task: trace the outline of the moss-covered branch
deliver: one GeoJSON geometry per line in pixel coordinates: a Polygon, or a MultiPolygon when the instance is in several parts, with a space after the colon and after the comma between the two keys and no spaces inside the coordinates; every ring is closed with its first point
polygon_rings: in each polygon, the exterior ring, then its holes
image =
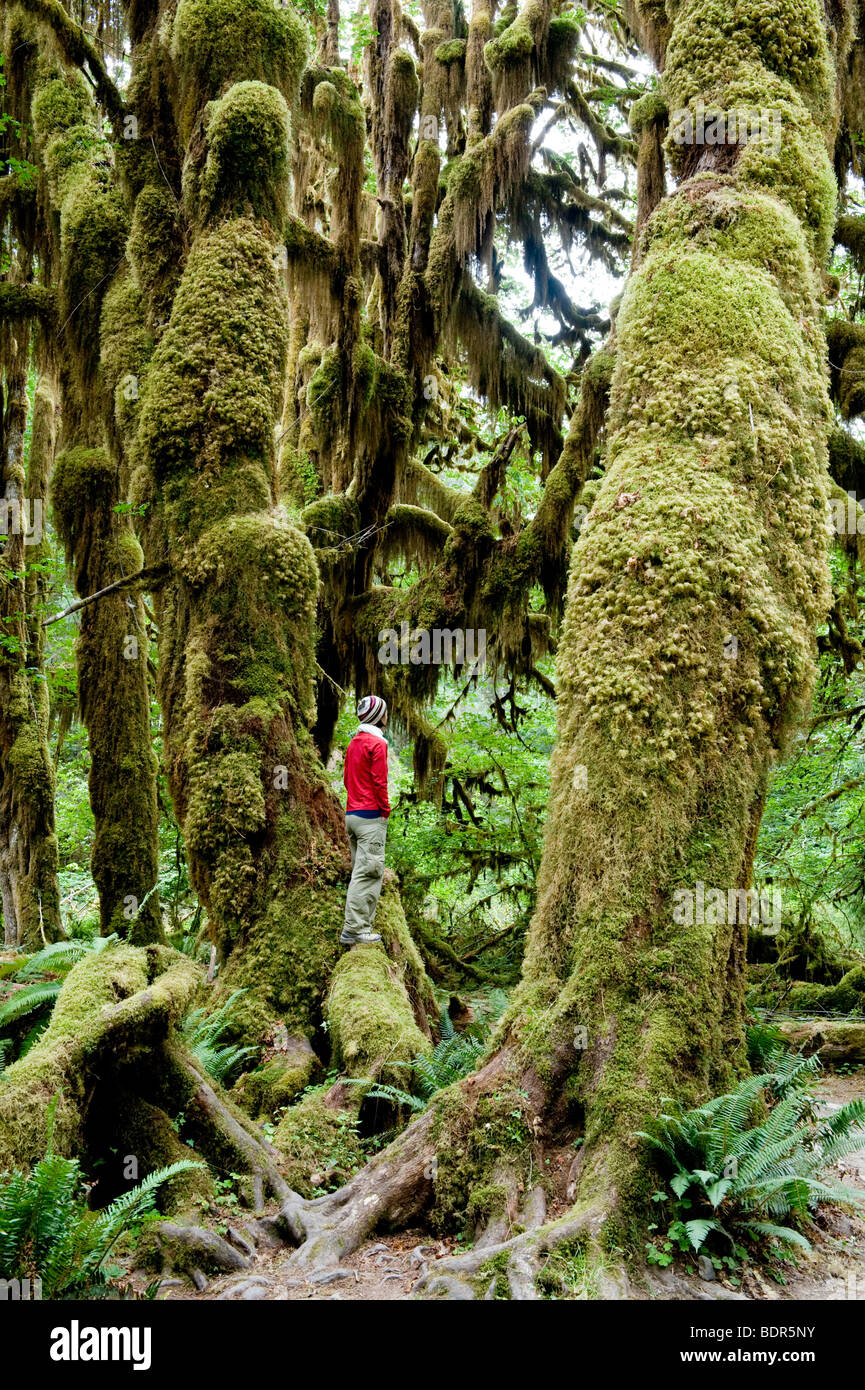
{"type": "Polygon", "coordinates": [[[48,26],[56,38],[62,54],[67,63],[82,70],[92,83],[96,98],[106,111],[118,138],[123,135],[122,126],[126,109],[118,89],[110,76],[100,53],[81,27],[58,0],[18,0],[23,9],[48,26]]]}
{"type": "Polygon", "coordinates": [[[18,322],[27,318],[37,318],[48,328],[56,321],[57,310],[56,294],[51,288],[30,284],[16,284],[3,281],[0,285],[0,319],[9,322],[18,322]]]}

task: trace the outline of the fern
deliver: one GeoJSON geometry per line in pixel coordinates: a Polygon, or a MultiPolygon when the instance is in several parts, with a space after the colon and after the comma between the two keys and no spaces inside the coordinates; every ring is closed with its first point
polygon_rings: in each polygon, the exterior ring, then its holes
{"type": "Polygon", "coordinates": [[[665,1101],[671,1112],[658,1115],[641,1134],[673,1170],[669,1182],[674,1215],[671,1231],[684,1231],[693,1250],[700,1250],[715,1236],[734,1249],[744,1235],[758,1241],[772,1237],[803,1248],[810,1248],[806,1237],[788,1221],[805,1221],[821,1201],[852,1205],[863,1200],[854,1190],[826,1182],[822,1176],[837,1160],[860,1146],[865,1136],[865,1100],[855,1100],[825,1120],[815,1119],[811,1083],[821,1065],[816,1056],[806,1058],[779,1048],[763,1053],[764,1072],[746,1079],[733,1091],[688,1111],[665,1101]]]}
{"type": "MultiPolygon", "coordinates": [[[[441,1039],[430,1056],[416,1057],[411,1064],[416,1076],[418,1093],[427,1101],[438,1091],[458,1080],[473,1070],[486,1048],[486,1039],[481,1033],[468,1030],[459,1034],[455,1033],[449,1018],[450,1034],[446,1035],[443,1025],[441,1039]]],[[[444,1012],[443,1019],[448,1017],[444,1012]]]]}
{"type": "Polygon", "coordinates": [[[196,1009],[187,1014],[182,1025],[182,1033],[187,1046],[211,1076],[223,1084],[239,1070],[242,1063],[259,1050],[253,1046],[241,1046],[222,1042],[223,1035],[232,1028],[232,1018],[237,1000],[247,991],[239,990],[233,992],[220,1008],[208,1014],[204,1008],[196,1009]]]}
{"type": "MultiPolygon", "coordinates": [[[[413,1077],[414,1094],[390,1084],[379,1082],[365,1092],[366,1098],[383,1100],[416,1113],[422,1112],[437,1092],[459,1080],[473,1070],[486,1049],[489,1029],[476,1023],[461,1033],[456,1032],[447,1012],[443,1009],[440,1022],[441,1038],[431,1054],[417,1056],[407,1063],[393,1063],[394,1067],[402,1067],[413,1077]]],[[[367,1079],[345,1079],[350,1084],[369,1086],[367,1079]]]]}
{"type": "MultiPolygon", "coordinates": [[[[415,1113],[421,1113],[426,1107],[427,1101],[389,1084],[377,1082],[365,1092],[365,1099],[375,1099],[387,1101],[398,1107],[407,1109],[415,1113]]],[[[348,1084],[365,1086],[369,1083],[362,1078],[342,1078],[348,1084]]]]}
{"type": "Polygon", "coordinates": [[[65,973],[85,955],[98,953],[119,940],[115,933],[110,936],[90,938],[75,937],[49,944],[27,960],[16,972],[22,978],[43,971],[60,972],[65,973]]]}
{"type": "Polygon", "coordinates": [[[0,1184],[0,1277],[6,1279],[39,1276],[44,1298],[91,1294],[104,1285],[103,1265],[117,1240],[154,1207],[157,1192],[164,1183],[181,1173],[204,1166],[191,1160],[181,1160],[152,1174],[97,1215],[88,1210],[79,1161],[52,1154],[49,1136],[48,1152],[27,1177],[18,1170],[0,1184]]]}
{"type": "Polygon", "coordinates": [[[60,991],[61,985],[60,981],[48,981],[26,986],[16,991],[0,1005],[0,1029],[40,1009],[48,1003],[53,1004],[60,991]]]}

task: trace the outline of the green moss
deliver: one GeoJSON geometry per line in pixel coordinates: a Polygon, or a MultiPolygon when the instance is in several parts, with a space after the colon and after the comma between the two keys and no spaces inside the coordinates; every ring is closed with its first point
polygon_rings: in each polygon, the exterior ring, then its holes
{"type": "Polygon", "coordinates": [[[441,44],[435,49],[435,58],[437,62],[446,66],[455,63],[464,63],[467,45],[465,39],[456,38],[441,44]]]}
{"type": "Polygon", "coordinates": [[[269,461],[272,456],[272,422],[280,406],[286,342],[285,320],[271,248],[254,223],[240,217],[199,238],[188,260],[174,302],[170,323],[154,354],[143,404],[136,456],[160,480],[192,465],[220,465],[243,456],[269,461]],[[221,344],[219,357],[214,356],[213,342],[221,344]]]}
{"type": "Polygon", "coordinates": [[[687,107],[698,96],[709,102],[717,100],[734,77],[744,71],[767,70],[801,92],[817,122],[828,125],[833,112],[835,77],[825,33],[823,14],[819,0],[740,0],[733,10],[724,0],[697,0],[678,16],[667,50],[663,86],[671,109],[687,107]]]}
{"type": "Polygon", "coordinates": [[[865,1009],[865,969],[859,964],[847,971],[838,983],[833,985],[799,982],[794,983],[791,989],[785,993],[785,1007],[805,1012],[812,1010],[861,1014],[865,1009]]]}
{"type": "Polygon", "coordinates": [[[348,538],[357,534],[360,528],[359,511],[353,499],[341,494],[328,494],[305,507],[302,514],[302,522],[315,547],[331,547],[348,538]]]}
{"type": "Polygon", "coordinates": [[[392,51],[390,59],[390,99],[395,129],[399,132],[403,140],[408,140],[417,106],[420,86],[417,70],[412,56],[406,50],[397,48],[392,51]]]}
{"type": "Polygon", "coordinates": [[[488,67],[494,72],[507,66],[522,65],[530,59],[535,47],[535,38],[531,22],[536,12],[540,13],[543,7],[539,4],[534,5],[528,4],[517,18],[484,47],[484,57],[488,67]]]}
{"type": "MultiPolygon", "coordinates": [[[[323,988],[341,955],[339,940],[344,914],[344,888],[318,880],[314,894],[306,887],[295,883],[281,889],[279,898],[266,904],[251,929],[246,929],[221,976],[220,991],[246,988],[247,994],[239,1001],[235,1021],[244,1039],[257,1042],[271,1030],[274,1017],[284,1021],[289,1033],[310,1034],[321,1014],[323,988]]],[[[297,872],[298,857],[286,857],[285,876],[297,872]]]]}
{"type": "Polygon", "coordinates": [[[82,73],[69,71],[61,77],[56,77],[37,86],[34,94],[31,111],[35,131],[41,140],[46,141],[59,134],[75,127],[88,127],[92,140],[95,136],[92,120],[92,101],[87,84],[82,73]]]}
{"type": "Polygon", "coordinates": [[[629,125],[633,134],[639,135],[645,126],[665,118],[668,114],[667,104],[661,92],[656,89],[646,93],[633,103],[629,115],[629,125]]]}
{"type": "Polygon", "coordinates": [[[115,277],[103,300],[100,333],[100,364],[103,384],[113,425],[110,433],[117,442],[116,454],[125,453],[137,427],[141,395],[153,344],[144,320],[142,297],[131,274],[124,272],[115,277]]]}
{"type": "Polygon", "coordinates": [[[143,298],[150,327],[162,327],[167,322],[182,268],[182,238],[177,213],[177,206],[168,189],[147,184],[136,200],[126,250],[139,289],[143,298]]]}
{"type": "Polygon", "coordinates": [[[312,1198],[323,1187],[330,1189],[345,1184],[363,1165],[366,1159],[358,1137],[356,1112],[331,1108],[327,1103],[324,1087],[309,1092],[299,1103],[286,1112],[274,1135],[273,1142],[287,1160],[283,1165],[288,1184],[303,1196],[312,1198]]]}
{"type": "MultiPolygon", "coordinates": [[[[583,1210],[617,1214],[605,1223],[607,1241],[637,1239],[653,1181],[632,1136],[663,1097],[674,1093],[693,1104],[732,1086],[744,1063],[744,926],[732,922],[682,924],[675,914],[678,891],[698,884],[747,887],[751,880],[754,830],[773,765],[809,704],[814,675],[814,634],[830,603],[825,438],[830,422],[819,306],[818,265],[832,220],[824,140],[832,128],[831,66],[818,3],[728,6],[720,0],[696,0],[676,11],[661,90],[671,111],[699,100],[724,107],[739,99],[783,106],[781,149],[756,139],[719,173],[686,179],[655,213],[648,230],[646,255],[629,281],[617,316],[616,355],[607,420],[606,467],[574,549],[565,617],[557,654],[558,734],[537,903],[519,987],[502,1028],[508,1044],[543,1091],[566,1086],[571,1112],[586,1116],[579,1198],[583,1210]]],[[[468,1173],[481,1181],[469,1142],[457,1164],[444,1204],[458,1209],[468,1173]]],[[[449,1163],[461,1120],[443,1126],[449,1163]]]]}
{"type": "Polygon", "coordinates": [[[253,1071],[243,1073],[232,1089],[232,1094],[248,1113],[255,1117],[260,1116],[272,1117],[276,1111],[290,1104],[308,1087],[317,1068],[317,1060],[310,1048],[295,1047],[288,1056],[275,1055],[253,1071]]]}
{"type": "Polygon", "coordinates": [[[213,219],[224,213],[251,210],[255,216],[267,219],[275,228],[282,228],[286,218],[288,189],[289,111],[284,97],[277,89],[258,82],[237,82],[220,100],[211,104],[206,121],[207,158],[200,184],[200,204],[203,217],[213,219]]]}
{"type": "Polygon", "coordinates": [[[342,389],[343,381],[341,356],[335,346],[326,351],[307,388],[307,407],[317,435],[323,444],[327,443],[339,420],[336,405],[342,389]]]}
{"type": "Polygon", "coordinates": [[[399,971],[389,961],[381,947],[358,947],[344,955],[334,971],[325,1008],[335,1065],[351,1076],[385,1079],[396,1084],[405,1084],[404,1064],[431,1050],[430,1040],[419,1031],[399,971]]]}
{"type": "Polygon", "coordinates": [[[187,139],[199,111],[206,101],[218,97],[227,84],[243,79],[260,82],[278,88],[290,104],[296,99],[299,79],[307,57],[309,40],[306,26],[289,4],[276,6],[269,0],[180,0],[171,31],[171,52],[180,75],[182,91],[182,137],[187,139]]]}
{"type": "Polygon", "coordinates": [[[67,548],[67,554],[71,560],[75,538],[84,516],[95,506],[112,506],[116,498],[116,470],[104,449],[79,447],[63,451],[57,456],[51,482],[51,491],[55,522],[60,536],[67,548]]]}
{"type": "Polygon", "coordinates": [[[463,1087],[453,1086],[435,1098],[432,1136],[437,1160],[434,1204],[431,1215],[433,1227],[440,1230],[458,1230],[474,1236],[476,1226],[503,1208],[507,1195],[494,1173],[504,1165],[518,1180],[526,1180],[532,1160],[532,1119],[525,1091],[508,1075],[504,1075],[497,1091],[473,1097],[463,1087]]]}
{"type": "Polygon", "coordinates": [[[56,1099],[53,1139],[55,1153],[78,1155],[85,1147],[85,1120],[104,1059],[106,1021],[116,1021],[116,1012],[125,1008],[123,1029],[113,1033],[112,1044],[130,1061],[142,1040],[135,1031],[158,1011],[164,1028],[180,1020],[198,985],[201,974],[193,962],[169,950],[152,946],[145,949],[119,944],[88,955],[71,970],[58,997],[47,1029],[26,1055],[4,1071],[0,1080],[0,1168],[35,1164],[46,1153],[46,1118],[49,1104],[56,1099]]]}
{"type": "Polygon", "coordinates": [[[835,230],[835,241],[849,251],[855,267],[860,275],[865,273],[865,216],[855,216],[847,215],[839,218],[835,230]]]}

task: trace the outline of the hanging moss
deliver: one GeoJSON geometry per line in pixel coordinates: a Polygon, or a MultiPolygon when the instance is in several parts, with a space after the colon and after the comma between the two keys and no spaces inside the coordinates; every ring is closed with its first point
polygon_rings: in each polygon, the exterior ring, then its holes
{"type": "Polygon", "coordinates": [[[447,325],[445,339],[456,352],[460,346],[465,350],[468,382],[496,409],[505,406],[514,416],[525,416],[532,449],[541,451],[542,467],[545,473],[562,449],[561,425],[564,414],[566,393],[564,380],[549,362],[541,349],[518,332],[502,315],[496,298],[481,291],[465,276],[447,325]]]}
{"type": "MultiPolygon", "coordinates": [[[[97,344],[102,300],[111,277],[123,255],[129,219],[121,192],[112,184],[109,145],[97,127],[84,80],[80,74],[73,78],[49,78],[35,90],[32,106],[34,132],[43,155],[51,196],[60,215],[60,317],[72,358],[79,407],[85,417],[92,417],[96,410],[98,352],[93,347],[97,344]]],[[[67,430],[77,423],[71,418],[67,430]]]]}
{"type": "Polygon", "coordinates": [[[445,65],[464,62],[466,51],[466,40],[457,38],[439,45],[435,50],[435,58],[437,62],[445,65]]]}
{"type": "Polygon", "coordinates": [[[127,454],[137,427],[142,392],[153,344],[144,320],[142,297],[130,273],[118,274],[105,296],[101,315],[100,360],[102,383],[107,403],[108,433],[121,475],[120,493],[124,493],[128,479],[127,454]]]}
{"type": "Polygon", "coordinates": [[[865,216],[848,216],[839,217],[835,230],[835,239],[837,243],[844,247],[850,252],[855,268],[860,275],[865,274],[865,216]]]}
{"type": "Polygon", "coordinates": [[[646,126],[667,116],[668,112],[667,104],[661,92],[656,89],[646,93],[632,104],[629,114],[629,127],[634,135],[639,135],[646,126]]]}
{"type": "Polygon", "coordinates": [[[61,77],[55,77],[39,85],[33,94],[32,115],[34,127],[43,141],[48,141],[53,137],[74,127],[86,127],[95,138],[92,102],[89,89],[82,73],[67,72],[61,77]]]}
{"type": "Polygon", "coordinates": [[[842,318],[831,319],[827,326],[828,356],[833,396],[839,405],[843,418],[849,420],[865,412],[865,327],[842,318]]]}

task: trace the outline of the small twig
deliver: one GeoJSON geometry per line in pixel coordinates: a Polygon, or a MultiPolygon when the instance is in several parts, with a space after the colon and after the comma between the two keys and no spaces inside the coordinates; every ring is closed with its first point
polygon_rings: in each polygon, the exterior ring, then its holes
{"type": "Polygon", "coordinates": [[[143,569],[121,579],[93,594],[80,599],[61,612],[43,621],[44,628],[71,615],[89,605],[112,593],[117,592],[138,582],[162,579],[167,575],[167,568],[164,564],[143,569]]]}

